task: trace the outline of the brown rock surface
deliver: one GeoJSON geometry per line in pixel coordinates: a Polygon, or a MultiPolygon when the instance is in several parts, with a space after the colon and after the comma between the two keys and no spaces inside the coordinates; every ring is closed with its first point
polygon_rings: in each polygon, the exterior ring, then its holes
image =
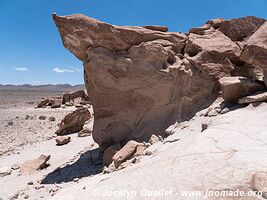
{"type": "Polygon", "coordinates": [[[238,103],[242,104],[246,103],[261,102],[267,101],[267,92],[258,92],[258,93],[247,96],[240,99],[239,99],[238,103]]]}
{"type": "Polygon", "coordinates": [[[83,107],[81,108],[79,108],[73,112],[65,116],[63,120],[62,120],[58,129],[56,132],[57,135],[63,135],[78,132],[82,130],[83,128],[84,123],[91,118],[91,115],[88,109],[83,107]]]}
{"type": "Polygon", "coordinates": [[[71,138],[72,137],[66,136],[58,136],[55,140],[58,146],[59,145],[64,145],[70,142],[71,138]]]}
{"type": "Polygon", "coordinates": [[[242,60],[256,67],[261,67],[264,71],[264,75],[265,85],[267,85],[267,81],[266,77],[267,73],[267,61],[266,57],[267,53],[267,22],[265,22],[246,42],[241,57],[242,60]]]}
{"type": "Polygon", "coordinates": [[[70,102],[73,101],[77,98],[81,98],[81,100],[89,101],[89,98],[87,94],[84,90],[76,90],[78,91],[64,93],[63,95],[62,102],[64,105],[66,102],[70,102]]]}
{"type": "Polygon", "coordinates": [[[180,121],[187,118],[216,95],[215,83],[215,79],[206,74],[201,72],[198,68],[187,62],[185,66],[179,56],[182,52],[187,38],[184,34],[154,31],[143,27],[113,26],[82,15],[75,15],[64,17],[59,17],[54,14],[54,19],[61,35],[65,47],[71,51],[77,57],[84,62],[85,74],[85,83],[94,108],[94,122],[93,139],[104,149],[112,143],[122,142],[133,139],[138,141],[149,140],[150,136],[155,132],[164,132],[165,129],[176,120],[180,121]]]}
{"type": "Polygon", "coordinates": [[[120,148],[120,144],[116,143],[118,144],[114,144],[105,149],[103,156],[103,166],[109,166],[113,161],[113,159],[112,159],[115,154],[119,151],[121,147],[120,148]]]}
{"type": "Polygon", "coordinates": [[[47,166],[47,162],[50,158],[52,156],[48,155],[41,155],[41,156],[35,159],[26,161],[20,166],[20,169],[21,173],[31,173],[37,171],[35,170],[40,170],[46,167],[47,166]]]}
{"type": "Polygon", "coordinates": [[[251,187],[255,190],[263,193],[263,197],[266,198],[267,198],[267,172],[265,171],[261,171],[263,172],[256,172],[254,175],[253,173],[251,187]]]}
{"type": "Polygon", "coordinates": [[[219,30],[222,32],[232,40],[235,41],[241,41],[247,38],[253,34],[266,20],[252,16],[247,16],[249,17],[245,17],[228,20],[223,21],[220,26],[219,30]]]}
{"type": "Polygon", "coordinates": [[[131,157],[136,151],[137,146],[143,146],[143,144],[141,143],[135,142],[137,141],[130,140],[127,144],[123,146],[124,147],[120,149],[112,158],[113,161],[116,168],[123,162],[130,158],[131,158],[131,157]]]}
{"type": "Polygon", "coordinates": [[[248,77],[257,80],[262,73],[257,71],[251,62],[241,61],[240,57],[243,46],[246,46],[247,38],[252,37],[260,31],[263,20],[255,17],[249,17],[232,20],[215,19],[208,22],[202,27],[192,30],[189,35],[178,33],[165,32],[154,26],[148,27],[115,26],[81,15],[73,15],[63,17],[52,15],[60,33],[64,46],[84,63],[84,77],[87,90],[94,109],[94,121],[93,138],[99,145],[102,150],[115,143],[125,144],[127,141],[134,140],[139,142],[148,141],[152,134],[156,132],[164,135],[165,129],[176,121],[180,122],[190,118],[195,112],[208,105],[217,95],[219,91],[218,78],[234,75],[239,76],[244,74],[248,77]]]}
{"type": "Polygon", "coordinates": [[[265,90],[263,86],[244,77],[240,77],[236,76],[238,77],[224,77],[219,80],[221,86],[222,94],[223,98],[227,101],[230,102],[234,102],[243,97],[250,94],[257,92],[261,90],[265,90]]]}

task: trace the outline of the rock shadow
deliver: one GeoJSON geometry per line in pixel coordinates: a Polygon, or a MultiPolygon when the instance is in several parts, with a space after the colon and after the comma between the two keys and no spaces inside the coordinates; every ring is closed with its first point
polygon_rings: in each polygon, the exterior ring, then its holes
{"type": "Polygon", "coordinates": [[[99,149],[97,148],[98,149],[93,149],[81,154],[78,160],[70,164],[65,165],[64,167],[60,167],[56,169],[52,172],[47,175],[42,181],[41,184],[58,184],[63,183],[72,182],[74,178],[81,178],[90,176],[98,174],[102,172],[102,167],[101,163],[96,161],[98,158],[99,153],[99,149]]]}

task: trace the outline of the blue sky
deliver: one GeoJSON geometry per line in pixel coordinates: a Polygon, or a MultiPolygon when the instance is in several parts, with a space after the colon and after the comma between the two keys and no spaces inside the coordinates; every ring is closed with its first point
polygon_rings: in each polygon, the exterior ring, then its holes
{"type": "Polygon", "coordinates": [[[227,19],[244,16],[253,15],[267,19],[267,0],[189,0],[185,1],[173,0],[105,0],[4,0],[0,0],[0,84],[18,84],[31,83],[29,84],[65,83],[76,84],[83,83],[83,70],[82,63],[64,48],[51,16],[54,11],[59,15],[67,15],[77,13],[82,13],[106,22],[118,25],[167,25],[171,31],[177,31],[186,32],[189,28],[198,26],[213,18],[223,17],[227,19]]]}

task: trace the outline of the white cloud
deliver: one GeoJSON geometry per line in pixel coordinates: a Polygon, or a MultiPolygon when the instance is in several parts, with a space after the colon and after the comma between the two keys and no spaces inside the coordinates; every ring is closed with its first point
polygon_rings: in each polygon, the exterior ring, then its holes
{"type": "Polygon", "coordinates": [[[24,67],[19,67],[14,69],[17,71],[28,71],[28,68],[24,67]]]}
{"type": "Polygon", "coordinates": [[[69,73],[80,72],[83,71],[79,68],[74,67],[64,68],[60,68],[56,67],[52,69],[54,70],[53,71],[57,73],[69,73]]]}

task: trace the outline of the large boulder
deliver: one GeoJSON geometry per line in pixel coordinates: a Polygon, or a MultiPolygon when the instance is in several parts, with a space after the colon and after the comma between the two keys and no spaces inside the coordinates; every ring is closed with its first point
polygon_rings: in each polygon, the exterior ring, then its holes
{"type": "Polygon", "coordinates": [[[246,16],[248,17],[244,17],[228,20],[226,20],[221,23],[219,28],[218,30],[222,32],[233,41],[242,41],[246,39],[254,33],[266,20],[252,16],[246,16]]]}
{"type": "Polygon", "coordinates": [[[56,132],[57,135],[62,135],[74,133],[78,132],[82,130],[85,123],[87,121],[91,118],[91,115],[88,109],[84,107],[82,107],[65,116],[63,120],[62,120],[58,129],[56,132]]]}
{"type": "Polygon", "coordinates": [[[181,55],[186,44],[187,36],[183,34],[177,33],[164,32],[141,27],[115,26],[81,15],[76,15],[61,17],[54,15],[54,20],[58,28],[65,47],[84,63],[84,77],[86,87],[94,108],[94,121],[93,138],[100,145],[101,150],[115,143],[122,143],[132,139],[138,141],[148,140],[154,132],[163,134],[166,128],[177,120],[180,121],[190,118],[193,114],[203,106],[207,105],[216,95],[218,91],[216,88],[216,79],[208,74],[204,73],[186,60],[181,60],[181,55]]]}
{"type": "Polygon", "coordinates": [[[246,62],[252,65],[258,67],[256,66],[261,67],[264,71],[264,77],[265,85],[267,85],[267,57],[266,59],[267,51],[267,22],[265,22],[251,37],[247,40],[242,52],[241,59],[246,62]]]}
{"type": "Polygon", "coordinates": [[[235,69],[234,63],[238,62],[238,59],[241,53],[240,47],[234,42],[222,33],[219,31],[214,30],[206,31],[205,34],[196,34],[192,32],[197,32],[191,30],[185,50],[185,55],[188,60],[195,66],[205,73],[211,76],[215,76],[219,78],[225,76],[230,76],[232,71],[235,69]]]}
{"type": "Polygon", "coordinates": [[[113,144],[118,143],[122,146],[130,140],[140,142],[149,140],[152,134],[164,135],[167,127],[175,122],[190,119],[197,111],[210,104],[218,94],[219,90],[218,78],[228,76],[246,74],[248,78],[255,77],[256,81],[258,76],[252,64],[240,60],[243,44],[251,34],[255,33],[263,22],[262,19],[251,17],[234,20],[215,19],[208,22],[204,26],[193,29],[187,34],[168,32],[166,28],[151,26],[142,27],[120,26],[114,26],[83,15],[60,16],[52,15],[57,26],[65,47],[84,63],[84,79],[87,90],[94,109],[94,121],[93,138],[99,145],[102,150],[113,144]]]}

